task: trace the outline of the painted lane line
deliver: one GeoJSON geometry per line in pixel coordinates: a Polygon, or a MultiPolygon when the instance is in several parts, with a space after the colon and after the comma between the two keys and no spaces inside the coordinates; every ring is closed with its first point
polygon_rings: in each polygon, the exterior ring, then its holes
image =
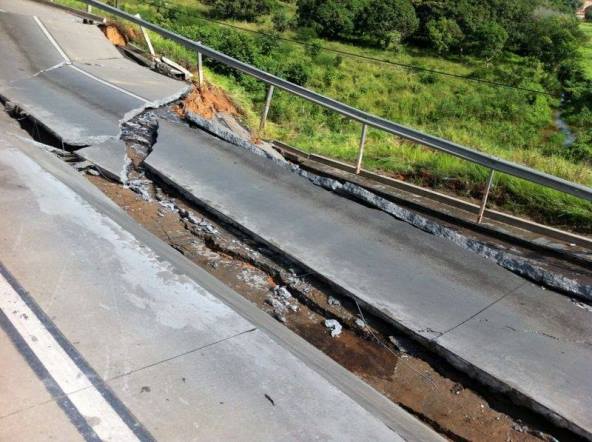
{"type": "Polygon", "coordinates": [[[46,37],[59,53],[64,60],[66,64],[71,64],[71,60],[62,49],[57,42],[49,32],[45,26],[37,16],[32,16],[37,24],[46,37]]]}
{"type": "Polygon", "coordinates": [[[69,67],[98,82],[114,89],[120,92],[132,97],[145,103],[149,105],[150,101],[127,90],[113,84],[85,71],[82,69],[72,64],[69,64],[69,67]]]}
{"type": "Polygon", "coordinates": [[[64,59],[66,65],[70,66],[73,69],[102,84],[112,88],[147,104],[151,102],[150,101],[127,90],[117,86],[94,75],[89,73],[78,67],[72,64],[71,59],[67,55],[42,22],[37,16],[33,16],[34,19],[46,37],[64,59]]]}
{"type": "Polygon", "coordinates": [[[15,329],[26,344],[53,378],[82,416],[84,416],[98,436],[105,441],[139,441],[134,433],[94,386],[88,378],[68,355],[38,318],[4,277],[0,274],[0,308],[15,329]]]}

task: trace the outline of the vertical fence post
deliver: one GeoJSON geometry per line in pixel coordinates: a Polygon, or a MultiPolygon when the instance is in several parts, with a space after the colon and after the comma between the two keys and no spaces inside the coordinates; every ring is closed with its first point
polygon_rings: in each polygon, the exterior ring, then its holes
{"type": "Polygon", "coordinates": [[[364,123],[362,127],[362,132],[360,142],[358,155],[356,165],[356,174],[359,174],[361,169],[363,157],[365,142],[366,142],[367,128],[367,124],[364,123]]]}
{"type": "MultiPolygon", "coordinates": [[[[144,27],[140,26],[141,31],[144,39],[147,45],[152,58],[156,58],[156,54],[155,52],[149,36],[146,29],[144,27]]],[[[139,13],[134,16],[141,19],[141,17],[139,13]]]]}
{"type": "Polygon", "coordinates": [[[198,63],[198,86],[200,90],[202,89],[204,82],[203,62],[202,53],[198,51],[197,53],[198,63]]]}
{"type": "Polygon", "coordinates": [[[274,86],[270,84],[267,93],[265,104],[261,117],[259,129],[260,132],[263,132],[266,122],[274,90],[274,86]]]}
{"type": "Polygon", "coordinates": [[[92,6],[89,4],[87,4],[86,10],[88,14],[91,14],[92,12],[92,6]]]}
{"type": "Polygon", "coordinates": [[[490,173],[488,179],[486,188],[483,195],[477,220],[478,225],[482,221],[487,202],[490,191],[493,181],[495,171],[491,168],[490,173]]]}

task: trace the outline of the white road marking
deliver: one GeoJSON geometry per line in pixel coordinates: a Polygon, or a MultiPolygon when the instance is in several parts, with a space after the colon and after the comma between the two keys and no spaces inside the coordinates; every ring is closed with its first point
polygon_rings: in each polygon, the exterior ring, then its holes
{"type": "Polygon", "coordinates": [[[50,42],[60,54],[64,60],[66,64],[71,64],[71,60],[70,59],[62,49],[53,37],[49,32],[45,26],[37,16],[32,16],[44,34],[48,39],[50,42]]]}
{"type": "Polygon", "coordinates": [[[70,64],[69,66],[73,69],[95,80],[96,81],[114,89],[146,103],[149,103],[150,101],[144,98],[134,94],[131,92],[117,86],[111,83],[93,75],[74,65],[70,64]]]}
{"type": "Polygon", "coordinates": [[[39,319],[2,275],[0,275],[0,308],[33,352],[80,413],[89,423],[98,436],[104,441],[139,441],[137,437],[73,361],[45,327],[39,319]]]}
{"type": "Polygon", "coordinates": [[[64,60],[66,65],[68,65],[73,69],[100,83],[112,88],[118,91],[141,101],[147,104],[151,102],[150,101],[131,92],[117,86],[111,83],[93,75],[83,70],[72,64],[71,60],[64,51],[58,43],[49,32],[45,26],[37,16],[33,16],[34,19],[44,34],[50,42],[60,54],[64,60]]]}

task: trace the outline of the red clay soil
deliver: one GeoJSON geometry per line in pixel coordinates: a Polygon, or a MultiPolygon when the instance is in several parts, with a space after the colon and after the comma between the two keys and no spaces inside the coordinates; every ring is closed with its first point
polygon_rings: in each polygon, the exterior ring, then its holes
{"type": "Polygon", "coordinates": [[[106,37],[116,46],[126,46],[127,40],[123,32],[114,24],[109,24],[101,27],[101,28],[106,37]]]}
{"type": "Polygon", "coordinates": [[[240,113],[237,107],[222,89],[216,87],[211,85],[205,85],[201,90],[195,87],[187,97],[178,105],[174,109],[180,116],[184,116],[189,112],[193,112],[203,117],[210,119],[217,113],[224,112],[238,117],[240,113]]]}

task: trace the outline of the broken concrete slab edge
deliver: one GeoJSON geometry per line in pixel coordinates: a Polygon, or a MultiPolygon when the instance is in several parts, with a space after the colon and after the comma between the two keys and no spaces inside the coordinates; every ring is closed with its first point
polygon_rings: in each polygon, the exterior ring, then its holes
{"type": "Polygon", "coordinates": [[[343,183],[335,179],[318,175],[303,169],[288,160],[282,161],[276,159],[254,144],[244,140],[218,123],[211,121],[192,112],[187,112],[186,119],[208,132],[232,144],[243,148],[254,154],[271,160],[276,164],[297,173],[316,185],[337,193],[342,193],[372,206],[427,233],[449,240],[455,245],[472,252],[489,260],[514,273],[534,282],[590,303],[592,302],[592,285],[582,284],[564,276],[544,269],[536,265],[526,258],[494,248],[481,241],[472,239],[425,217],[415,213],[372,192],[365,188],[350,182],[343,183]]]}
{"type": "MultiPolygon", "coordinates": [[[[254,154],[268,159],[277,164],[284,166],[291,163],[285,159],[283,160],[273,156],[255,144],[244,139],[238,136],[228,129],[216,122],[200,116],[193,112],[188,112],[185,118],[190,122],[209,133],[229,143],[242,148],[254,154]]],[[[292,165],[298,168],[300,166],[292,165]]]]}
{"type": "Polygon", "coordinates": [[[317,185],[337,193],[341,192],[358,200],[368,204],[405,222],[423,231],[448,240],[457,246],[470,251],[495,263],[512,272],[542,285],[592,303],[592,285],[579,283],[562,275],[543,269],[525,258],[492,247],[481,241],[470,238],[414,212],[385,199],[366,189],[350,182],[343,183],[332,178],[322,177],[299,168],[298,173],[317,185]]]}
{"type": "Polygon", "coordinates": [[[399,332],[413,339],[429,350],[434,351],[450,364],[473,379],[497,393],[502,393],[518,405],[528,408],[550,420],[556,425],[569,430],[585,438],[592,438],[592,434],[529,396],[517,388],[510,385],[463,359],[437,342],[443,333],[437,331],[429,330],[434,336],[427,337],[395,318],[389,313],[357,296],[346,288],[308,266],[306,263],[285,252],[278,246],[238,223],[206,202],[199,199],[186,190],[174,183],[172,179],[159,172],[148,164],[144,164],[150,175],[158,177],[165,184],[174,188],[186,199],[221,221],[243,232],[265,246],[303,267],[308,273],[313,274],[321,281],[327,284],[337,292],[353,300],[362,308],[390,324],[399,332]]]}
{"type": "MultiPolygon", "coordinates": [[[[97,188],[78,174],[72,174],[70,166],[39,148],[28,150],[19,148],[28,156],[38,163],[42,168],[71,189],[97,211],[106,216],[156,253],[158,258],[170,263],[177,273],[186,275],[249,321],[330,383],[340,390],[395,432],[403,436],[405,440],[431,441],[444,439],[435,430],[427,426],[416,417],[391,401],[368,384],[340,365],[328,356],[282,325],[249,301],[224,284],[141,226],[97,188]]],[[[39,144],[33,141],[31,145],[39,144]]]]}

